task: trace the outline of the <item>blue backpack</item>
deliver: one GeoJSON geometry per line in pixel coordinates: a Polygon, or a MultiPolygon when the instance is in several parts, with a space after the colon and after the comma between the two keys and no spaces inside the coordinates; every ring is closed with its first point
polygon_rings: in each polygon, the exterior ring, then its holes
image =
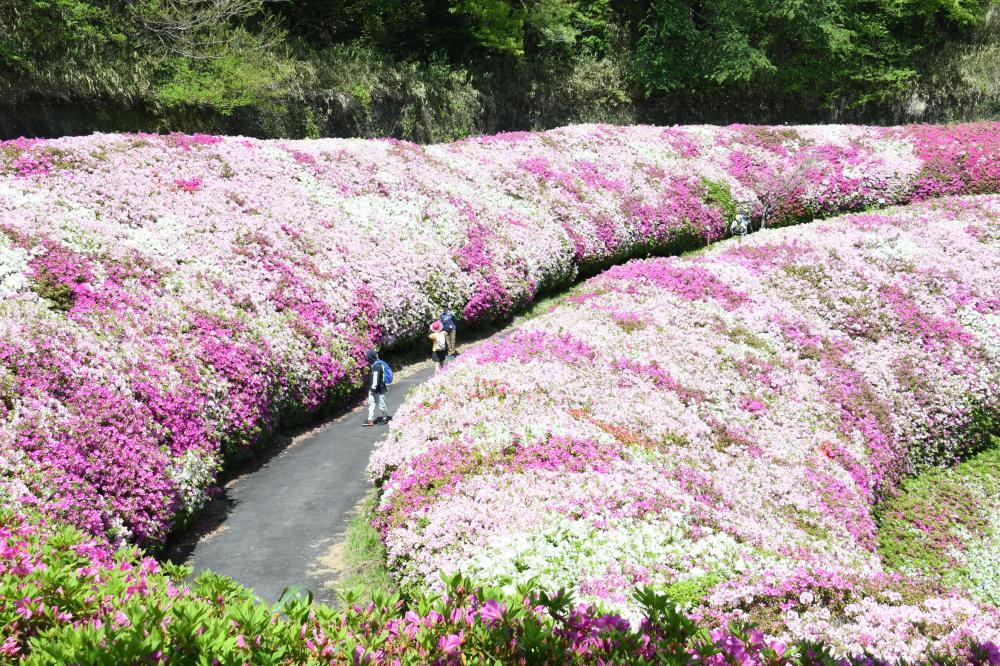
{"type": "Polygon", "coordinates": [[[388,363],[380,359],[375,364],[380,364],[383,369],[383,379],[385,385],[390,385],[393,380],[393,373],[391,368],[388,363]]]}
{"type": "Polygon", "coordinates": [[[451,331],[456,329],[456,324],[453,315],[450,311],[445,311],[447,312],[442,313],[439,319],[445,331],[451,331]]]}

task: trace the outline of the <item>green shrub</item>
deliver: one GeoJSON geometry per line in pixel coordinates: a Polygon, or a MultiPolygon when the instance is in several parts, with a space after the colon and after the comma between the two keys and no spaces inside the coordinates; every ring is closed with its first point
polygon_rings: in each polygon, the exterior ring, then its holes
{"type": "Polygon", "coordinates": [[[711,574],[696,576],[672,583],[663,592],[667,597],[683,608],[687,608],[701,603],[712,588],[723,580],[722,576],[711,574]]]}
{"type": "MultiPolygon", "coordinates": [[[[470,663],[483,664],[696,663],[715,654],[733,657],[748,651],[771,664],[787,663],[812,653],[805,663],[820,663],[827,653],[810,645],[789,646],[782,654],[745,626],[734,625],[715,638],[677,610],[675,600],[646,588],[635,592],[646,621],[638,628],[595,608],[576,605],[571,594],[562,591],[552,594],[522,586],[514,596],[476,587],[460,575],[444,576],[444,594],[403,595],[375,590],[364,599],[354,592],[344,594],[344,610],[311,603],[310,593],[289,589],[274,607],[256,602],[249,590],[224,577],[205,572],[187,588],[183,581],[191,571],[142,558],[130,547],[113,553],[74,528],[45,524],[36,516],[0,509],[0,607],[0,661],[27,664],[243,664],[394,663],[470,663]]],[[[699,585],[691,585],[682,595],[689,599],[699,585]]]]}
{"type": "Polygon", "coordinates": [[[879,526],[878,550],[886,566],[893,570],[920,575],[949,570],[949,582],[969,588],[963,553],[966,543],[988,536],[991,510],[1000,492],[1000,444],[994,436],[994,446],[949,469],[934,468],[904,482],[897,495],[885,501],[878,507],[876,515],[879,526]]]}
{"type": "Polygon", "coordinates": [[[75,294],[70,286],[62,282],[46,271],[42,272],[32,280],[32,289],[41,297],[50,302],[53,309],[63,312],[71,310],[75,302],[75,294]]]}
{"type": "Polygon", "coordinates": [[[705,189],[705,202],[709,205],[718,208],[723,214],[724,218],[727,222],[733,220],[738,213],[738,205],[733,197],[727,184],[702,177],[701,181],[705,189]]]}

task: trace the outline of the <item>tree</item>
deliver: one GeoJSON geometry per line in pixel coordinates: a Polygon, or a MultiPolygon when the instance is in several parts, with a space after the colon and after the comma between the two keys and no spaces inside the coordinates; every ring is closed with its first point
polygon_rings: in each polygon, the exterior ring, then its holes
{"type": "MultiPolygon", "coordinates": [[[[154,41],[166,54],[193,59],[203,59],[217,57],[219,49],[225,47],[232,35],[229,29],[252,18],[261,17],[266,0],[140,0],[129,5],[129,10],[147,37],[154,41]]],[[[240,49],[258,51],[269,50],[284,39],[285,35],[270,17],[264,16],[253,32],[244,31],[238,44],[240,49]]]]}
{"type": "Polygon", "coordinates": [[[591,53],[606,51],[609,47],[609,37],[614,19],[609,0],[452,0],[451,12],[470,21],[472,35],[483,49],[516,57],[572,57],[583,49],[591,53]]]}
{"type": "Polygon", "coordinates": [[[86,0],[31,0],[26,2],[0,2],[0,67],[10,72],[0,84],[6,84],[4,93],[20,96],[40,90],[53,95],[67,97],[80,89],[92,92],[101,87],[100,80],[105,68],[94,68],[87,77],[80,70],[81,63],[95,61],[108,51],[121,48],[127,39],[122,24],[108,8],[86,0]]]}
{"type": "Polygon", "coordinates": [[[653,0],[638,26],[636,79],[647,95],[707,90],[772,90],[824,104],[844,95],[861,103],[896,93],[917,77],[914,58],[982,20],[983,8],[979,0],[754,0],[653,0]]]}

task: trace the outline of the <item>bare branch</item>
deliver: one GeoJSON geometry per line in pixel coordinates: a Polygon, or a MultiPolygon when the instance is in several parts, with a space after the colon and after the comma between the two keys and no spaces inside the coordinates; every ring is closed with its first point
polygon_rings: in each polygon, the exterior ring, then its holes
{"type": "MultiPolygon", "coordinates": [[[[244,21],[261,13],[265,4],[276,0],[145,0],[132,6],[133,14],[149,36],[157,42],[165,54],[178,55],[197,60],[207,60],[213,58],[229,42],[222,27],[244,21]]],[[[284,36],[275,23],[265,19],[254,33],[255,38],[252,48],[258,51],[269,50],[278,44],[284,36]]]]}
{"type": "Polygon", "coordinates": [[[765,228],[771,215],[777,212],[802,188],[808,183],[810,176],[819,164],[813,157],[799,162],[787,169],[781,169],[769,176],[762,178],[757,189],[757,193],[761,209],[761,215],[760,228],[765,228]]]}

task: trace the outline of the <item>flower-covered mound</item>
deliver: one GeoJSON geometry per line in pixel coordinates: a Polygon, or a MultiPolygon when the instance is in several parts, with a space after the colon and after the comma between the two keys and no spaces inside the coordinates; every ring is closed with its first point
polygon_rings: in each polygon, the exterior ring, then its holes
{"type": "MultiPolygon", "coordinates": [[[[914,661],[962,649],[967,639],[1000,640],[1000,614],[988,598],[954,589],[940,569],[894,571],[880,559],[875,511],[906,475],[953,462],[989,446],[1000,410],[1000,196],[948,199],[735,238],[698,256],[637,261],[616,267],[582,284],[556,306],[508,336],[469,352],[409,397],[369,469],[382,491],[377,526],[383,534],[390,566],[403,584],[434,589],[439,571],[460,572],[488,585],[511,586],[530,580],[547,589],[572,588],[584,599],[636,618],[633,589],[648,585],[671,596],[695,617],[718,627],[733,619],[750,620],[777,640],[823,640],[838,653],[914,661]]],[[[963,496],[998,521],[998,497],[970,492],[963,496]]],[[[946,506],[925,506],[927,524],[952,520],[946,506]]]]}
{"type": "Polygon", "coordinates": [[[579,272],[637,255],[668,252],[720,239],[739,208],[770,226],[804,220],[814,215],[955,193],[1000,190],[1000,132],[996,123],[945,127],[695,127],[681,128],[582,126],[535,134],[506,134],[427,148],[398,142],[333,140],[276,142],[206,136],[129,135],[0,142],[0,502],[35,507],[114,541],[159,542],[176,518],[198,507],[224,455],[344,397],[361,382],[363,349],[414,337],[445,305],[459,312],[465,323],[503,317],[541,290],[569,283],[579,272]]]}

